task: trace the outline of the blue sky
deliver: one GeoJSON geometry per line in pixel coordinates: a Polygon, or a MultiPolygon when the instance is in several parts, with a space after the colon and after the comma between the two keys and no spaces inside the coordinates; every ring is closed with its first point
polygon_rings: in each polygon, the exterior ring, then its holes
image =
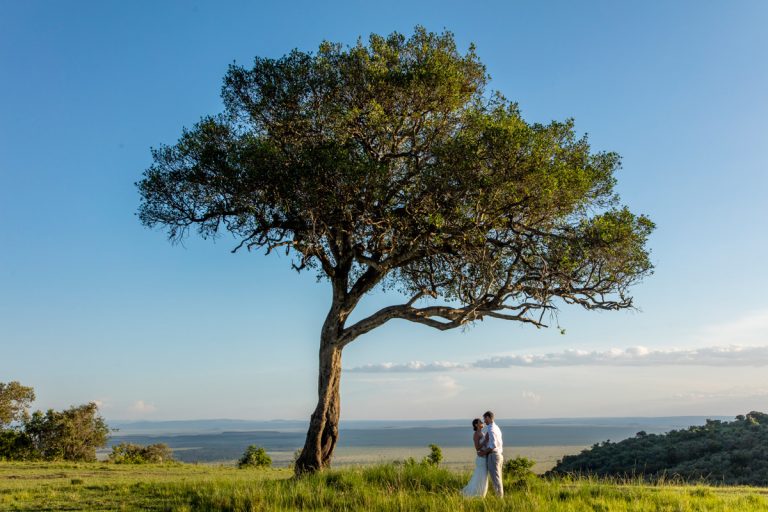
{"type": "MultiPolygon", "coordinates": [[[[464,331],[439,333],[421,325],[393,323],[363,337],[345,349],[342,409],[345,418],[470,418],[491,407],[501,417],[734,414],[767,409],[768,279],[764,261],[768,245],[768,129],[768,3],[763,1],[539,2],[300,2],[16,2],[0,0],[0,381],[18,380],[37,389],[37,408],[60,407],[97,399],[107,419],[307,418],[315,402],[317,335],[330,298],[327,285],[291,271],[285,257],[229,253],[233,242],[223,237],[214,243],[191,239],[182,246],[171,246],[161,233],[142,228],[134,214],[140,200],[133,184],[150,162],[150,147],[175,142],[183,127],[220,110],[220,82],[230,62],[249,63],[255,55],[278,57],[294,48],[313,51],[323,39],[350,44],[370,33],[411,32],[415,24],[453,31],[461,49],[473,41],[492,78],[491,86],[517,102],[529,122],[574,117],[578,131],[588,132],[594,149],[618,151],[624,159],[617,189],[633,211],[647,214],[659,225],[650,242],[657,272],[634,290],[641,312],[599,313],[563,309],[558,320],[567,334],[490,320],[464,331]],[[496,357],[497,365],[477,364],[496,357]]],[[[366,309],[384,305],[397,297],[378,293],[366,299],[366,309]]]]}

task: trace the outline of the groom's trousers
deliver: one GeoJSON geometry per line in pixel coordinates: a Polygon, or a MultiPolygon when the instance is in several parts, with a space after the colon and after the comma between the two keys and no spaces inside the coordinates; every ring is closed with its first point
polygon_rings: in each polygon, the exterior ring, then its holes
{"type": "Polygon", "coordinates": [[[502,453],[492,452],[488,454],[486,461],[488,472],[493,488],[497,496],[503,497],[504,493],[502,479],[502,473],[503,457],[502,453]]]}

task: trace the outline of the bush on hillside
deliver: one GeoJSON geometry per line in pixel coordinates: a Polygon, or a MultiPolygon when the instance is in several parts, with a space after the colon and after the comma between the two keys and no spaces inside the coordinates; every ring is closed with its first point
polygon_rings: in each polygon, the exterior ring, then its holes
{"type": "Polygon", "coordinates": [[[112,451],[109,457],[108,461],[118,464],[136,464],[159,463],[174,462],[173,453],[167,444],[161,443],[144,446],[130,443],[121,443],[112,447],[112,451]]]}
{"type": "Polygon", "coordinates": [[[422,464],[434,466],[438,466],[443,459],[442,450],[438,445],[434,444],[429,444],[430,453],[422,459],[422,464]]]}
{"type": "Polygon", "coordinates": [[[519,456],[515,458],[507,460],[504,464],[503,469],[503,477],[513,480],[523,480],[535,476],[532,469],[535,464],[535,461],[525,457],[519,456]]]}
{"type": "Polygon", "coordinates": [[[272,463],[271,459],[263,448],[256,445],[251,445],[250,444],[237,464],[238,468],[255,468],[270,467],[272,463]]]}

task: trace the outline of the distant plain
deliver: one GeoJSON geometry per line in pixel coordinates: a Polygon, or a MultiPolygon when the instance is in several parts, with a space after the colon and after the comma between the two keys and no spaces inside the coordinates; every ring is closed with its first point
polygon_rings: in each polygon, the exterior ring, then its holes
{"type": "MultiPolygon", "coordinates": [[[[303,445],[306,422],[293,421],[201,420],[165,422],[109,422],[117,430],[110,440],[108,448],[100,452],[100,458],[105,458],[111,446],[120,442],[141,444],[166,443],[172,448],[177,459],[186,462],[233,464],[249,444],[263,446],[277,467],[287,467],[293,460],[294,452],[303,445]]],[[[474,461],[469,422],[458,420],[410,420],[406,421],[342,421],[339,443],[334,456],[334,467],[380,464],[413,457],[418,460],[427,455],[429,443],[442,447],[443,463],[447,468],[459,470],[470,469],[474,461]]],[[[638,432],[659,433],[705,423],[707,417],[684,417],[628,418],[570,418],[527,420],[499,420],[504,436],[506,458],[525,456],[537,462],[534,471],[541,473],[549,469],[564,455],[577,453],[593,444],[608,440],[617,441],[633,436],[638,432]]],[[[711,419],[730,419],[714,415],[711,419]]]]}

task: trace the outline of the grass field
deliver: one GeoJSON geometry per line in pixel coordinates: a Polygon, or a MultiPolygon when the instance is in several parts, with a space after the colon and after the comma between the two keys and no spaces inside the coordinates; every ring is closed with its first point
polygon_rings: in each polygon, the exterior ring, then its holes
{"type": "Polygon", "coordinates": [[[723,487],[711,487],[699,485],[652,485],[579,479],[549,480],[538,478],[506,483],[506,496],[503,500],[490,496],[483,500],[462,498],[459,491],[468,479],[470,473],[430,467],[386,464],[364,467],[348,467],[295,481],[288,469],[240,470],[233,467],[189,464],[132,466],[101,463],[87,464],[50,463],[0,463],[0,510],[50,510],[259,511],[314,510],[342,511],[365,510],[439,511],[467,510],[568,511],[768,511],[768,489],[723,487]]]}

